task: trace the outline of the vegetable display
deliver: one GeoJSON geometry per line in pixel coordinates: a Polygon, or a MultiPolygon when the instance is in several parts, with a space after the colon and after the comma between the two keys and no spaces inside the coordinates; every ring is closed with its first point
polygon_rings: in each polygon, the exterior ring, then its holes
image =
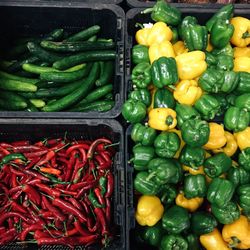
{"type": "Polygon", "coordinates": [[[132,47],[131,68],[133,85],[128,87],[128,97],[123,106],[123,117],[131,124],[128,130],[128,143],[129,167],[133,167],[134,187],[135,229],[131,229],[133,245],[137,249],[158,249],[162,250],[187,249],[193,250],[204,249],[211,250],[250,249],[249,231],[250,227],[249,217],[250,211],[250,106],[249,69],[250,21],[247,17],[234,16],[234,6],[230,4],[224,6],[208,18],[199,19],[190,15],[182,15],[181,10],[163,0],[158,0],[152,8],[141,11],[137,18],[141,23],[144,16],[149,13],[152,21],[148,23],[135,25],[135,42],[132,47]],[[138,93],[134,99],[134,93],[138,93]]]}

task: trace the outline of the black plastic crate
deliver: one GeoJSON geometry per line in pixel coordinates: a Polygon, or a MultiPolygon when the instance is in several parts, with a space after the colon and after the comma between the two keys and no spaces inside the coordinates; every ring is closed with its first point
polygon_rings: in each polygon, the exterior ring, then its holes
{"type": "MultiPolygon", "coordinates": [[[[116,227],[117,230],[114,239],[106,249],[108,250],[121,249],[125,249],[125,192],[124,153],[123,154],[124,146],[124,134],[122,126],[117,121],[113,120],[97,119],[93,120],[89,119],[81,120],[83,119],[67,119],[69,120],[51,119],[44,120],[36,119],[0,119],[0,141],[11,142],[19,140],[29,140],[33,142],[46,138],[54,138],[63,137],[67,131],[67,139],[80,139],[93,140],[104,136],[114,142],[120,142],[119,146],[116,146],[116,154],[114,158],[114,163],[112,169],[114,176],[115,184],[114,193],[112,199],[112,215],[113,223],[116,227]]],[[[0,246],[0,249],[6,249],[10,250],[15,249],[37,249],[36,244],[29,244],[23,245],[12,243],[5,246],[0,246]]],[[[67,247],[59,246],[53,245],[55,246],[43,246],[39,249],[49,250],[56,249],[70,249],[67,247]]],[[[87,248],[81,247],[77,247],[76,249],[96,250],[101,248],[98,246],[92,246],[87,248]]]]}
{"type": "Polygon", "coordinates": [[[115,61],[115,67],[113,81],[113,96],[115,103],[114,107],[110,111],[104,112],[44,112],[4,111],[0,112],[0,117],[39,118],[115,118],[120,114],[122,105],[124,98],[124,80],[123,76],[124,70],[124,31],[125,15],[123,10],[118,5],[102,4],[94,4],[77,2],[61,1],[8,1],[0,0],[0,20],[2,24],[0,34],[0,42],[4,40],[8,42],[17,37],[30,36],[36,36],[45,34],[57,28],[62,28],[67,32],[72,33],[77,32],[83,29],[96,24],[101,26],[100,37],[107,38],[112,38],[115,42],[117,55],[115,61]]]}

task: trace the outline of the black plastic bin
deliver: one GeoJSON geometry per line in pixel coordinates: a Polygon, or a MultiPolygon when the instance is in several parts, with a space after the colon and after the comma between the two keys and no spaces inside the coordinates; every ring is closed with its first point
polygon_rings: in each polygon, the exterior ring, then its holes
{"type": "MultiPolygon", "coordinates": [[[[75,120],[71,119],[66,120],[54,119],[41,120],[39,119],[8,119],[0,119],[0,142],[11,142],[19,140],[29,140],[33,142],[46,138],[54,138],[63,137],[67,131],[67,139],[80,139],[93,140],[104,136],[114,142],[120,142],[119,146],[116,146],[116,153],[112,170],[115,178],[115,185],[112,203],[113,210],[112,214],[113,224],[116,225],[116,233],[114,239],[106,249],[125,249],[125,196],[124,163],[124,155],[123,151],[124,147],[124,135],[122,126],[117,121],[113,120],[96,119],[94,120],[87,119],[83,120],[79,119],[75,120]]],[[[36,244],[30,244],[22,245],[13,243],[5,246],[0,246],[0,249],[37,249],[36,244]]],[[[41,249],[68,249],[67,247],[57,246],[42,246],[41,249]]],[[[100,245],[99,247],[91,247],[87,248],[81,247],[77,247],[77,249],[100,249],[100,245]]]]}
{"type": "Polygon", "coordinates": [[[102,4],[94,4],[77,2],[63,1],[0,1],[0,20],[2,24],[0,34],[0,42],[4,39],[8,41],[19,37],[46,34],[56,28],[64,28],[66,32],[73,33],[96,24],[101,26],[101,30],[100,37],[107,38],[112,38],[116,43],[116,49],[117,55],[115,61],[115,71],[113,79],[114,88],[113,89],[113,97],[116,105],[109,111],[105,112],[54,112],[26,112],[22,111],[18,112],[10,111],[6,111],[0,112],[0,117],[47,118],[115,118],[120,114],[122,105],[124,98],[123,90],[124,82],[123,75],[124,33],[125,13],[118,5],[102,4]]]}

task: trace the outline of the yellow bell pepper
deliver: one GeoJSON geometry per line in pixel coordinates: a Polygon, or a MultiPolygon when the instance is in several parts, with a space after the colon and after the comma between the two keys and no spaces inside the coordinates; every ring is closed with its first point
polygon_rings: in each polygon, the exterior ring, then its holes
{"type": "Polygon", "coordinates": [[[157,130],[165,131],[166,130],[173,129],[177,124],[176,113],[173,109],[167,108],[155,108],[151,110],[150,109],[149,116],[148,125],[153,128],[157,130]]]}
{"type": "Polygon", "coordinates": [[[192,175],[196,175],[201,174],[205,175],[204,171],[204,167],[202,166],[201,165],[198,169],[194,169],[188,166],[184,165],[182,165],[182,168],[183,170],[188,172],[192,175]]]}
{"type": "Polygon", "coordinates": [[[231,38],[231,43],[236,46],[239,47],[247,47],[250,43],[250,39],[249,35],[250,31],[250,20],[246,18],[242,17],[235,17],[230,20],[231,23],[234,27],[234,32],[232,37],[231,38]]]}
{"type": "Polygon", "coordinates": [[[234,137],[236,138],[236,141],[240,149],[240,150],[244,150],[245,148],[250,147],[250,127],[248,127],[244,130],[236,133],[234,133],[234,137]]]}
{"type": "Polygon", "coordinates": [[[184,196],[184,192],[183,194],[182,192],[178,194],[175,200],[176,204],[177,205],[182,207],[186,209],[191,212],[193,212],[197,210],[201,205],[202,204],[204,199],[199,197],[191,198],[192,199],[188,199],[184,196]]]}
{"type": "Polygon", "coordinates": [[[181,151],[185,144],[185,143],[182,138],[181,131],[181,130],[174,129],[170,129],[169,132],[173,132],[177,134],[179,136],[180,140],[180,147],[179,149],[174,156],[175,159],[178,159],[180,155],[181,151]]]}
{"type": "Polygon", "coordinates": [[[208,42],[207,46],[206,51],[211,52],[213,49],[213,47],[210,41],[210,34],[208,34],[208,42]]]}
{"type": "Polygon", "coordinates": [[[161,203],[160,199],[156,196],[155,196],[144,195],[140,197],[138,201],[137,208],[136,212],[135,217],[139,225],[144,226],[152,226],[156,224],[162,217],[163,216],[164,208],[162,204],[161,203]]]}
{"type": "Polygon", "coordinates": [[[208,150],[220,148],[224,146],[226,144],[227,140],[225,134],[224,128],[223,126],[213,122],[210,122],[209,125],[210,130],[209,139],[207,143],[202,147],[207,150],[208,150]]]}
{"type": "Polygon", "coordinates": [[[135,36],[137,43],[143,45],[150,46],[155,43],[161,43],[165,41],[170,41],[172,38],[173,34],[170,28],[163,22],[157,22],[151,27],[145,27],[137,31],[135,36]]]}
{"type": "Polygon", "coordinates": [[[250,48],[248,47],[242,48],[238,47],[234,47],[234,58],[241,57],[250,57],[250,48]]]}
{"type": "Polygon", "coordinates": [[[170,41],[165,41],[161,43],[157,43],[150,45],[148,53],[149,53],[149,57],[151,64],[156,60],[160,58],[161,57],[175,57],[175,53],[173,47],[173,46],[170,41]]]}
{"type": "Polygon", "coordinates": [[[174,51],[176,56],[177,56],[181,54],[187,53],[188,51],[188,50],[185,46],[183,41],[180,41],[176,42],[173,46],[174,51]]]}
{"type": "Polygon", "coordinates": [[[241,215],[239,219],[230,224],[224,226],[222,230],[222,234],[224,241],[228,242],[229,244],[229,246],[234,247],[238,249],[250,249],[250,224],[246,216],[241,215]]]}
{"type": "Polygon", "coordinates": [[[198,85],[197,81],[193,80],[182,80],[176,85],[173,95],[174,93],[174,97],[180,104],[194,105],[195,102],[200,98],[202,94],[202,90],[198,85]]]}
{"type": "Polygon", "coordinates": [[[234,59],[234,68],[233,70],[237,72],[240,71],[244,71],[250,73],[250,57],[244,56],[242,57],[238,57],[234,59]]]}
{"type": "Polygon", "coordinates": [[[225,136],[227,141],[225,146],[221,148],[211,150],[215,153],[223,152],[230,157],[235,154],[235,153],[237,150],[238,146],[234,136],[230,132],[226,131],[225,132],[225,136]]]}
{"type": "Polygon", "coordinates": [[[216,227],[213,231],[207,234],[201,235],[200,238],[199,238],[202,245],[206,250],[230,250],[232,249],[228,247],[226,243],[223,239],[221,234],[217,228],[216,227]]]}
{"type": "Polygon", "coordinates": [[[195,79],[195,78],[200,76],[206,69],[207,68],[207,64],[205,60],[205,53],[201,51],[193,51],[187,53],[178,55],[175,59],[176,59],[177,66],[179,78],[182,80],[190,80],[195,79]]]}

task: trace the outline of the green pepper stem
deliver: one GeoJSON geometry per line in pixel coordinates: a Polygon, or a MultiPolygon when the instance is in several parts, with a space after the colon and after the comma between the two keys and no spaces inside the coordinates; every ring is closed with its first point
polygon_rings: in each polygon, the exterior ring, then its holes
{"type": "Polygon", "coordinates": [[[152,179],[156,174],[154,171],[150,173],[146,179],[148,181],[152,179]]]}
{"type": "Polygon", "coordinates": [[[250,37],[250,34],[248,32],[244,32],[246,33],[243,33],[242,37],[243,39],[248,38],[250,37]]]}
{"type": "Polygon", "coordinates": [[[145,14],[153,12],[154,8],[148,8],[142,11],[141,10],[141,14],[145,14]]]}
{"type": "Polygon", "coordinates": [[[237,237],[233,236],[232,238],[231,236],[232,242],[233,243],[229,243],[229,247],[232,248],[238,247],[236,246],[241,242],[237,237]]]}
{"type": "Polygon", "coordinates": [[[138,27],[142,29],[145,27],[141,24],[140,23],[136,23],[135,25],[136,29],[138,27]]]}
{"type": "Polygon", "coordinates": [[[135,158],[134,157],[130,159],[128,161],[129,164],[134,161],[135,158]]]}
{"type": "Polygon", "coordinates": [[[168,117],[167,115],[166,121],[167,126],[168,125],[172,125],[173,121],[173,117],[169,115],[168,117]]]}

